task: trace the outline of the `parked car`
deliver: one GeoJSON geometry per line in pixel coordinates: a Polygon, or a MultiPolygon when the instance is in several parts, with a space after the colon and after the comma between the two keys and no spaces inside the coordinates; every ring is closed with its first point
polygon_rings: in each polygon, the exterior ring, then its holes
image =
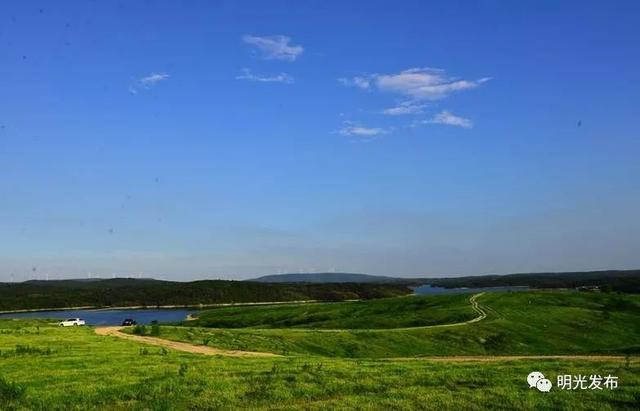
{"type": "Polygon", "coordinates": [[[67,327],[68,326],[82,326],[86,325],[85,320],[78,318],[72,318],[63,321],[59,323],[59,326],[67,327]]]}
{"type": "Polygon", "coordinates": [[[122,326],[132,326],[137,324],[137,322],[133,319],[126,319],[122,322],[122,326]]]}

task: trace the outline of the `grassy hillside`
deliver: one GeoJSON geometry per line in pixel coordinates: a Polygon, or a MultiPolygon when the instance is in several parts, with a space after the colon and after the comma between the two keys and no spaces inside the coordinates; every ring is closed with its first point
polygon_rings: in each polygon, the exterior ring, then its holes
{"type": "Polygon", "coordinates": [[[216,308],[198,313],[197,320],[188,322],[189,326],[220,328],[308,328],[331,329],[396,328],[460,322],[472,319],[477,315],[468,303],[468,295],[452,295],[436,298],[415,296],[364,301],[334,303],[275,306],[233,307],[216,308]]]}
{"type": "Polygon", "coordinates": [[[355,360],[320,357],[246,358],[211,357],[168,351],[112,337],[97,337],[91,328],[70,329],[48,326],[46,322],[0,320],[0,410],[13,410],[211,410],[215,409],[296,410],[364,409],[368,410],[435,409],[483,410],[496,408],[525,410],[568,409],[633,410],[640,399],[640,364],[636,361],[580,361],[539,360],[453,363],[421,360],[355,360]],[[611,374],[619,377],[620,385],[617,390],[552,391],[546,395],[526,387],[526,374],[535,369],[554,381],[558,374],[611,374]]]}
{"type": "MultiPolygon", "coordinates": [[[[571,354],[640,353],[640,296],[596,293],[538,291],[540,292],[488,293],[476,299],[488,313],[487,319],[476,323],[455,327],[400,329],[313,330],[294,328],[268,329],[216,329],[193,327],[188,323],[181,327],[162,327],[162,337],[225,348],[301,355],[305,354],[360,358],[442,355],[571,354]]],[[[456,300],[451,296],[430,296],[436,305],[444,306],[457,302],[468,307],[468,301],[456,300]]],[[[247,316],[254,314],[256,321],[265,319],[258,312],[249,308],[247,316]]],[[[410,304],[411,298],[404,297],[399,299],[410,304]]],[[[355,316],[349,322],[353,324],[359,322],[355,316]]],[[[298,307],[302,314],[308,307],[298,307]]],[[[373,322],[370,318],[361,323],[373,322]]]]}
{"type": "Polygon", "coordinates": [[[32,281],[21,283],[0,283],[0,311],[5,310],[51,308],[62,308],[80,306],[106,307],[113,306],[133,306],[190,305],[241,302],[257,302],[310,300],[337,301],[351,299],[366,299],[406,295],[412,291],[403,285],[381,284],[266,284],[236,281],[215,280],[211,281],[177,282],[129,279],[110,279],[108,280],[80,281],[67,280],[63,281],[32,281]]]}

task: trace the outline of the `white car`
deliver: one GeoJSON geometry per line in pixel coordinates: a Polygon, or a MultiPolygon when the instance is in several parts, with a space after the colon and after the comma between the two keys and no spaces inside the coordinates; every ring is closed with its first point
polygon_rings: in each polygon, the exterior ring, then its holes
{"type": "Polygon", "coordinates": [[[59,326],[67,327],[68,326],[84,326],[85,324],[85,320],[78,318],[72,318],[63,321],[59,323],[59,326]]]}

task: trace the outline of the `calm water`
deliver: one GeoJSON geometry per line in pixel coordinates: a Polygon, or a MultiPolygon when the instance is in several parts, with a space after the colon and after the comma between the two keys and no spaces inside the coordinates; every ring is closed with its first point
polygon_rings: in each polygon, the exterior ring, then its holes
{"type": "Polygon", "coordinates": [[[159,322],[172,322],[185,320],[187,315],[195,312],[194,310],[178,309],[114,309],[112,310],[78,310],[48,311],[17,313],[0,314],[0,318],[40,318],[63,319],[79,317],[85,320],[88,325],[121,325],[122,321],[128,318],[136,320],[138,324],[148,324],[155,320],[159,322]]]}
{"type": "Polygon", "coordinates": [[[526,291],[530,289],[529,287],[525,286],[511,286],[495,287],[473,288],[447,288],[428,285],[424,285],[419,287],[414,288],[414,293],[420,295],[429,295],[452,294],[470,293],[494,291],[526,291]]]}

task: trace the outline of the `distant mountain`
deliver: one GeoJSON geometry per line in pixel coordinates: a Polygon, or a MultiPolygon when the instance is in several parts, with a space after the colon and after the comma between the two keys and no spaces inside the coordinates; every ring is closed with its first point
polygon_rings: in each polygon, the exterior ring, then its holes
{"type": "Polygon", "coordinates": [[[615,291],[630,293],[640,293],[640,270],[602,270],[598,271],[525,273],[501,275],[485,275],[458,277],[421,278],[404,278],[347,273],[298,273],[275,275],[269,275],[246,281],[269,283],[360,283],[398,285],[413,287],[427,284],[447,288],[458,288],[462,287],[473,288],[511,286],[527,286],[533,288],[566,288],[573,289],[586,286],[596,286],[615,291]]]}
{"type": "Polygon", "coordinates": [[[382,276],[377,276],[364,274],[350,273],[290,273],[288,274],[268,275],[246,281],[269,283],[388,283],[402,281],[405,279],[382,276]]]}

